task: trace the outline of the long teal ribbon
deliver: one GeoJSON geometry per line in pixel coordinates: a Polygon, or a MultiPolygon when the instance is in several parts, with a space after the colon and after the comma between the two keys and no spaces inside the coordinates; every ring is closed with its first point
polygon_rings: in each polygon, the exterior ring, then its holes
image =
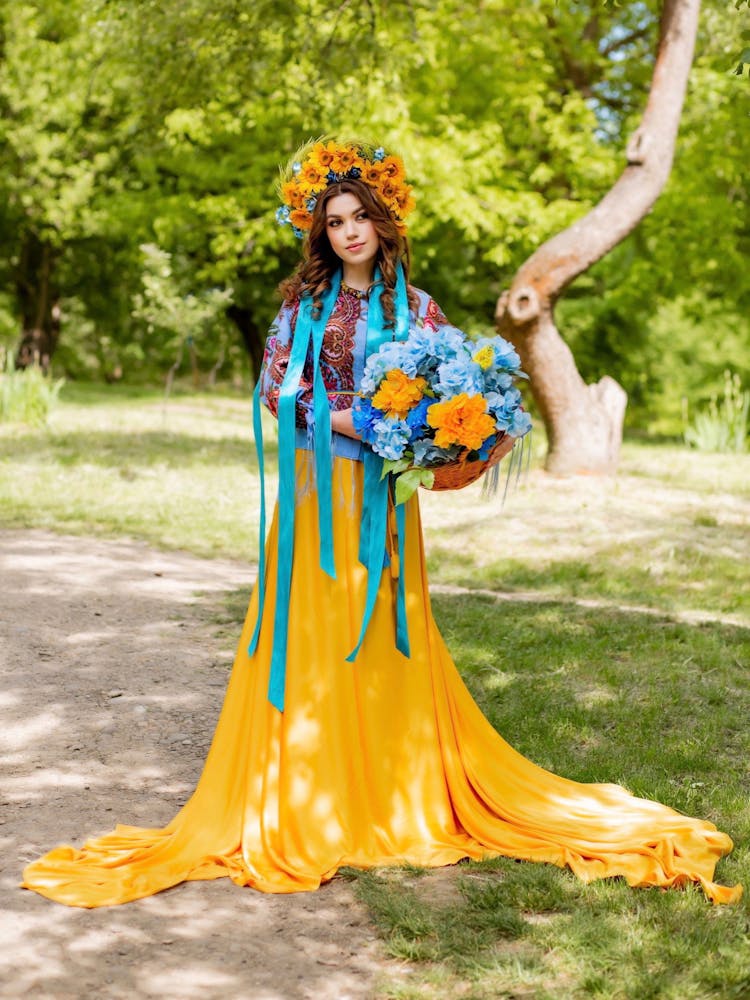
{"type": "MultiPolygon", "coordinates": [[[[287,369],[280,390],[278,404],[279,483],[278,494],[278,554],[277,587],[268,698],[277,709],[283,712],[296,504],[296,404],[306,359],[312,354],[315,470],[318,501],[319,557],[321,568],[335,579],[332,503],[332,481],[330,405],[319,362],[325,330],[340,290],[341,273],[339,269],[323,298],[319,317],[314,320],[312,296],[305,296],[300,303],[287,369]]],[[[364,454],[364,493],[360,532],[359,558],[367,568],[367,592],[360,637],[348,660],[353,662],[363,642],[375,605],[385,558],[390,477],[382,477],[383,459],[368,450],[364,454]]],[[[378,269],[374,275],[374,293],[369,299],[366,357],[391,338],[404,340],[408,334],[409,320],[405,276],[399,263],[395,291],[395,325],[393,331],[385,329],[378,285],[383,283],[378,269]]],[[[265,478],[260,400],[262,387],[259,378],[253,397],[253,422],[261,489],[259,574],[258,585],[258,615],[248,650],[251,656],[257,648],[266,595],[265,527],[266,523],[265,478]]],[[[410,656],[405,604],[405,507],[396,506],[399,566],[396,620],[396,646],[406,657],[410,656]]]]}
{"type": "Polygon", "coordinates": [[[261,412],[261,404],[262,382],[258,377],[253,395],[253,421],[254,441],[258,463],[261,498],[260,499],[259,546],[259,561],[257,591],[258,595],[258,615],[248,649],[249,654],[253,655],[257,647],[265,598],[266,569],[265,546],[266,520],[265,477],[261,412]]]}
{"type": "MultiPolygon", "coordinates": [[[[368,449],[363,455],[364,469],[363,506],[361,515],[359,557],[367,570],[367,583],[365,607],[358,640],[346,661],[353,662],[359,653],[371,620],[383,571],[387,525],[390,476],[382,477],[383,459],[368,449]]],[[[393,331],[385,329],[379,291],[370,295],[369,303],[366,356],[372,354],[391,338],[402,340],[408,335],[409,325],[408,303],[405,278],[402,266],[398,264],[394,303],[395,322],[393,331]]],[[[402,504],[396,507],[399,559],[399,572],[396,615],[396,646],[403,655],[409,657],[409,643],[405,604],[405,568],[404,564],[405,510],[402,504]]],[[[375,272],[375,287],[382,281],[379,271],[375,272]]]]}

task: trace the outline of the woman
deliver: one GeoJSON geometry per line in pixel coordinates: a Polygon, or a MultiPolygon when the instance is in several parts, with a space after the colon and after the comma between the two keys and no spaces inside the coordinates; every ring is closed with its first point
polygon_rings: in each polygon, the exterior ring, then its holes
{"type": "Polygon", "coordinates": [[[157,892],[184,880],[223,877],[269,892],[312,891],[344,865],[365,867],[401,863],[437,866],[468,858],[502,855],[568,866],[583,879],[622,875],[632,885],[672,886],[695,880],[715,902],[734,902],[742,892],[713,883],[714,864],[733,845],[711,824],[633,796],[616,785],[582,785],[542,770],[509,747],[479,712],[457,672],[431,615],[417,497],[395,511],[360,442],[352,402],[368,354],[384,341],[423,326],[436,330],[448,323],[431,297],[407,284],[409,262],[404,220],[412,206],[400,159],[361,143],[309,144],[288,171],[279,218],[307,238],[304,261],[282,288],[284,303],[270,334],[256,397],[256,440],[260,437],[259,398],[279,420],[279,497],[222,712],[202,776],[191,799],[165,829],[118,828],[78,850],[61,846],[26,868],[23,885],[66,904],[88,907],[124,902],[157,892]]]}

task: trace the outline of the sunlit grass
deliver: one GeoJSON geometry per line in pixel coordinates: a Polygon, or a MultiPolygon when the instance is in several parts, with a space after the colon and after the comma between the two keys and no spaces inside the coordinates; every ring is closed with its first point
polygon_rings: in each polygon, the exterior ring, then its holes
{"type": "MultiPolygon", "coordinates": [[[[750,619],[750,588],[746,584],[750,550],[750,456],[701,455],[678,446],[626,442],[617,478],[555,479],[542,474],[543,435],[537,431],[530,474],[510,490],[504,508],[498,499],[483,502],[478,486],[450,495],[420,493],[430,572],[433,583],[539,593],[555,598],[598,598],[612,603],[641,604],[664,610],[695,609],[750,619]]],[[[160,546],[247,560],[257,559],[258,481],[251,430],[250,395],[181,393],[166,401],[159,390],[68,384],[47,428],[32,429],[0,425],[0,525],[37,526],[78,533],[127,534],[160,546]]],[[[275,428],[269,418],[269,499],[275,494],[275,428]]]]}
{"type": "Polygon", "coordinates": [[[160,392],[109,387],[67,386],[47,428],[0,427],[0,526],[39,527],[74,533],[120,535],[144,539],[161,547],[186,549],[202,555],[219,555],[251,560],[257,558],[258,476],[252,440],[250,398],[215,395],[177,395],[166,401],[160,392]]]}

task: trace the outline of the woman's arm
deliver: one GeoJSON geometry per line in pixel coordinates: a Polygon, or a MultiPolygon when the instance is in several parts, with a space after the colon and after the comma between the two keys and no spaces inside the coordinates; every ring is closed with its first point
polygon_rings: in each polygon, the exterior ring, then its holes
{"type": "Polygon", "coordinates": [[[331,427],[333,431],[339,433],[357,440],[361,440],[360,436],[354,428],[352,417],[352,407],[347,409],[334,411],[331,412],[331,427]]]}

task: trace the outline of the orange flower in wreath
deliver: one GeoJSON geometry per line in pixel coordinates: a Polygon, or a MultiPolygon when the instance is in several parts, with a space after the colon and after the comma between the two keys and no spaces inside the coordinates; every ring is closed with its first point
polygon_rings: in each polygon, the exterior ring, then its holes
{"type": "Polygon", "coordinates": [[[290,223],[300,229],[305,230],[311,228],[312,222],[312,216],[310,212],[305,209],[294,209],[290,214],[289,219],[290,223]]]}
{"type": "Polygon", "coordinates": [[[486,412],[486,402],[483,396],[463,393],[442,402],[433,404],[427,411],[427,423],[437,429],[435,444],[439,447],[447,447],[456,444],[471,450],[478,450],[484,441],[495,432],[495,422],[492,416],[486,412]]]}
{"type": "Polygon", "coordinates": [[[391,154],[385,157],[381,163],[383,174],[389,178],[395,184],[400,184],[404,182],[406,177],[404,164],[400,157],[391,154]]]}
{"type": "Polygon", "coordinates": [[[341,174],[345,174],[355,166],[361,165],[361,159],[354,148],[344,147],[337,150],[329,168],[336,173],[341,174]]]}
{"type": "Polygon", "coordinates": [[[301,209],[304,207],[305,196],[298,183],[296,178],[285,182],[281,189],[282,198],[284,202],[292,208],[301,209]]]}
{"type": "Polygon", "coordinates": [[[400,369],[390,370],[372,399],[372,406],[386,413],[389,418],[404,419],[408,413],[419,401],[422,397],[427,384],[426,380],[421,377],[412,378],[408,376],[400,369]]]}
{"type": "Polygon", "coordinates": [[[309,162],[313,164],[322,176],[326,175],[336,155],[337,149],[335,142],[331,141],[327,143],[316,143],[309,155],[309,162]]]}

